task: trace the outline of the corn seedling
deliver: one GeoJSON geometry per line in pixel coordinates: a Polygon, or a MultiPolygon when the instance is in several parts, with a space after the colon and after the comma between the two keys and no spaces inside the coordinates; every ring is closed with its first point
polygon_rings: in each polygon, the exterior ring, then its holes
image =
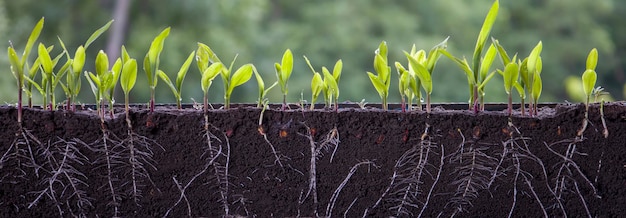
{"type": "Polygon", "coordinates": [[[528,58],[526,66],[526,71],[522,70],[521,76],[524,83],[524,87],[529,87],[528,91],[531,95],[532,103],[531,115],[537,115],[537,109],[538,101],[542,91],[542,81],[540,76],[542,69],[542,60],[540,54],[542,50],[542,42],[540,41],[531,52],[528,58]]]}
{"type": "Polygon", "coordinates": [[[410,71],[408,72],[413,72],[416,77],[419,78],[419,83],[426,93],[427,98],[426,99],[426,110],[428,114],[431,110],[430,103],[430,99],[433,88],[432,85],[432,74],[436,64],[438,60],[442,53],[440,52],[447,48],[447,43],[448,37],[444,41],[432,48],[429,52],[427,58],[424,49],[414,53],[403,52],[407,58],[409,63],[410,71]]]}
{"type": "Polygon", "coordinates": [[[54,110],[55,101],[55,97],[54,90],[59,80],[65,72],[64,70],[60,71],[58,75],[53,72],[56,65],[58,61],[58,58],[52,59],[47,48],[41,42],[38,47],[38,55],[40,62],[40,68],[42,72],[42,83],[40,84],[45,94],[43,94],[44,104],[44,109],[54,110]]]}
{"type": "Polygon", "coordinates": [[[119,79],[120,72],[122,67],[121,60],[122,59],[118,58],[110,71],[109,68],[108,56],[101,50],[98,54],[96,58],[95,64],[96,68],[96,75],[91,72],[85,72],[85,76],[89,83],[92,91],[96,99],[96,105],[98,113],[101,117],[102,124],[104,121],[104,113],[105,115],[104,107],[105,99],[109,104],[112,117],[113,115],[113,104],[114,102],[112,94],[115,87],[119,79]]]}
{"type": "Polygon", "coordinates": [[[208,46],[202,43],[198,43],[198,48],[196,52],[196,61],[201,74],[201,87],[203,91],[204,95],[204,109],[205,115],[208,111],[208,91],[215,77],[219,75],[222,70],[224,66],[223,65],[208,46]]]}
{"type": "Polygon", "coordinates": [[[76,50],[73,58],[71,57],[69,52],[66,47],[64,42],[58,37],[59,42],[66,56],[66,64],[69,64],[70,68],[66,74],[66,84],[61,83],[63,89],[65,93],[67,98],[66,107],[69,110],[75,111],[75,106],[74,102],[76,98],[77,98],[81,88],[81,76],[83,68],[85,63],[86,57],[85,51],[89,46],[94,41],[109,28],[113,21],[113,19],[106,24],[102,27],[98,29],[89,37],[84,45],[79,46],[76,50]]]}
{"type": "Polygon", "coordinates": [[[493,76],[495,72],[493,72],[488,75],[487,74],[495,57],[495,49],[493,44],[489,47],[485,55],[482,57],[482,53],[498,13],[499,7],[499,0],[496,0],[493,4],[486,17],[479,33],[473,55],[472,63],[471,67],[465,58],[461,59],[456,57],[444,50],[439,50],[446,56],[456,63],[464,72],[467,76],[470,93],[469,108],[477,112],[483,109],[484,105],[479,105],[479,101],[483,103],[484,92],[483,89],[486,84],[493,76]]]}
{"type": "Polygon", "coordinates": [[[412,105],[412,100],[414,97],[415,90],[419,91],[416,84],[415,79],[413,79],[409,71],[406,70],[399,62],[395,62],[395,65],[398,73],[399,83],[399,90],[401,97],[401,104],[402,112],[406,112],[406,97],[408,97],[409,111],[412,105]]]}
{"type": "Polygon", "coordinates": [[[231,73],[232,68],[236,58],[236,56],[228,69],[223,68],[220,74],[225,86],[224,87],[225,92],[224,97],[225,101],[224,105],[225,109],[230,109],[230,99],[234,88],[243,84],[250,80],[253,73],[253,69],[254,65],[250,64],[246,64],[237,69],[234,73],[231,73]]]}
{"type": "Polygon", "coordinates": [[[176,81],[175,85],[167,75],[162,70],[158,70],[158,75],[170,88],[176,99],[177,107],[178,109],[182,109],[181,101],[182,99],[182,85],[189,68],[193,59],[195,52],[192,52],[188,57],[181,67],[177,74],[176,81]]]}
{"type": "Polygon", "coordinates": [[[517,83],[518,85],[519,73],[519,66],[517,62],[516,64],[516,57],[514,57],[513,60],[508,63],[505,64],[505,67],[504,71],[498,70],[499,73],[503,76],[504,84],[504,89],[508,96],[508,104],[507,111],[509,116],[511,116],[512,112],[512,89],[517,83]]]}
{"type": "Polygon", "coordinates": [[[516,89],[519,95],[521,103],[520,102],[521,113],[523,117],[525,114],[525,105],[524,101],[526,97],[526,92],[524,88],[524,81],[520,82],[519,78],[522,71],[526,71],[527,74],[527,59],[523,61],[519,60],[518,59],[516,64],[517,54],[514,55],[513,60],[511,59],[505,50],[500,44],[498,40],[492,38],[492,41],[498,51],[499,55],[504,67],[504,71],[498,70],[498,73],[503,76],[505,91],[508,95],[508,113],[510,117],[512,113],[512,103],[511,90],[513,86],[516,89]],[[515,70],[512,65],[517,65],[517,69],[515,70]],[[508,67],[509,72],[506,73],[508,67]]]}
{"type": "Polygon", "coordinates": [[[598,53],[596,47],[589,52],[586,63],[586,69],[582,75],[582,83],[583,89],[585,96],[585,119],[584,117],[582,128],[578,131],[577,135],[582,137],[582,134],[585,130],[588,124],[588,115],[590,99],[596,89],[595,88],[595,84],[597,80],[597,74],[595,70],[597,63],[598,57],[598,53]]]}
{"type": "Polygon", "coordinates": [[[27,60],[30,53],[34,44],[37,40],[40,34],[44,24],[44,18],[41,18],[35,26],[32,31],[29,37],[24,50],[21,58],[19,58],[15,49],[11,43],[8,48],[8,52],[7,52],[9,59],[11,71],[16,80],[17,84],[18,92],[18,103],[17,101],[18,115],[17,120],[21,129],[22,117],[22,91],[24,87],[25,67],[27,64],[27,60]]]}
{"type": "Polygon", "coordinates": [[[143,68],[147,76],[149,85],[151,90],[150,107],[150,112],[154,112],[155,96],[155,89],[157,85],[158,79],[157,75],[159,70],[160,55],[163,49],[164,41],[168,36],[170,31],[169,27],[164,30],[157,36],[153,40],[149,49],[144,59],[143,68]]]}
{"type": "Polygon", "coordinates": [[[342,65],[343,65],[341,60],[338,60],[335,64],[332,75],[330,72],[324,65],[322,68],[322,72],[324,76],[323,80],[324,86],[323,90],[324,94],[324,98],[326,103],[326,108],[330,108],[334,101],[334,108],[337,113],[338,109],[338,100],[339,92],[338,83],[341,75],[342,65]]]}
{"type": "Polygon", "coordinates": [[[287,49],[284,53],[283,55],[281,64],[277,63],[275,63],[275,69],[277,77],[279,83],[281,88],[281,92],[283,93],[283,104],[281,108],[281,110],[285,110],[286,108],[286,99],[288,92],[288,88],[287,83],[292,72],[293,68],[293,57],[292,53],[290,49],[287,49]]]}
{"type": "Polygon", "coordinates": [[[391,69],[388,65],[387,56],[387,46],[385,41],[380,43],[380,44],[377,50],[375,51],[374,68],[377,74],[374,74],[368,71],[367,73],[373,85],[381,98],[382,102],[382,110],[388,110],[387,99],[389,92],[390,81],[391,73],[390,74],[391,69]]]}
{"type": "Polygon", "coordinates": [[[322,78],[322,77],[319,72],[315,71],[309,60],[305,55],[304,58],[307,63],[313,74],[313,76],[311,84],[311,89],[312,93],[310,110],[312,110],[315,108],[315,104],[320,93],[325,89],[326,89],[326,84],[322,78]]]}
{"type": "Polygon", "coordinates": [[[278,85],[278,81],[274,82],[271,86],[266,89],[265,86],[263,79],[256,69],[257,68],[253,66],[253,72],[255,76],[258,86],[259,91],[259,95],[257,103],[257,108],[259,108],[263,107],[262,110],[264,111],[266,107],[269,102],[269,100],[265,97],[270,90],[277,85],[278,85]]]}

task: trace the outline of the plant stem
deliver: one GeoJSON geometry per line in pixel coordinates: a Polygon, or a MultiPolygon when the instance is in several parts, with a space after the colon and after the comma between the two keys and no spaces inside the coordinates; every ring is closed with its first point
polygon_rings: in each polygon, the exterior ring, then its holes
{"type": "Polygon", "coordinates": [[[338,110],[338,98],[335,98],[335,111],[337,114],[338,110]]]}
{"type": "Polygon", "coordinates": [[[388,110],[387,100],[387,96],[383,96],[382,99],[382,109],[384,110],[388,110]]]}
{"type": "Polygon", "coordinates": [[[283,97],[283,103],[281,109],[282,111],[286,110],[286,96],[288,95],[284,94],[283,97]]]}
{"type": "Polygon", "coordinates": [[[406,107],[405,98],[406,97],[402,96],[401,101],[401,109],[403,113],[406,112],[406,108],[405,110],[406,107]]]}
{"type": "Polygon", "coordinates": [[[510,93],[509,92],[508,99],[508,115],[511,116],[512,114],[512,97],[510,93]]]}
{"type": "Polygon", "coordinates": [[[18,117],[17,119],[18,123],[20,126],[21,128],[22,118],[22,96],[23,98],[22,88],[18,81],[18,100],[17,104],[18,110],[18,117]]]}
{"type": "Polygon", "coordinates": [[[228,95],[229,96],[225,96],[225,100],[224,107],[226,109],[230,109],[230,96],[228,95]]]}
{"type": "Polygon", "coordinates": [[[525,114],[525,107],[524,98],[521,98],[521,104],[520,102],[521,111],[521,115],[524,116],[525,114]]]}
{"type": "Polygon", "coordinates": [[[150,111],[151,113],[154,112],[155,102],[154,103],[155,99],[155,91],[154,87],[151,87],[151,94],[150,107],[150,111]]]}
{"type": "Polygon", "coordinates": [[[426,109],[427,113],[430,113],[431,112],[431,108],[430,99],[431,95],[429,94],[427,94],[427,100],[426,109]]]}

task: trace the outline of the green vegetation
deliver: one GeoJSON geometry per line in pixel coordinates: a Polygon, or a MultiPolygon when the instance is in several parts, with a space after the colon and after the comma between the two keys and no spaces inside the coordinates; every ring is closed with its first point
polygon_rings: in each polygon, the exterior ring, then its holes
{"type": "MultiPolygon", "coordinates": [[[[478,112],[484,109],[484,97],[487,92],[486,85],[494,76],[496,72],[502,75],[504,90],[508,97],[508,114],[512,115],[512,88],[516,89],[520,96],[523,116],[525,110],[524,100],[527,93],[531,98],[529,105],[531,116],[538,113],[537,108],[543,89],[542,77],[543,61],[541,54],[543,50],[542,40],[531,50],[528,58],[518,58],[516,53],[511,59],[498,40],[492,39],[490,46],[486,46],[500,8],[499,0],[495,0],[485,18],[477,39],[471,64],[464,58],[458,58],[448,51],[448,37],[428,52],[413,45],[411,52],[403,52],[408,61],[407,69],[396,61],[395,66],[398,73],[398,88],[402,102],[402,111],[406,108],[406,99],[408,99],[408,108],[412,108],[414,99],[418,99],[418,107],[421,111],[421,88],[426,94],[426,112],[431,113],[431,95],[436,85],[433,72],[440,56],[444,55],[453,61],[466,75],[469,88],[469,109],[478,112]],[[493,71],[490,69],[498,53],[504,68],[493,71]]],[[[274,63],[277,81],[266,90],[263,77],[252,63],[245,64],[234,70],[233,66],[239,56],[235,55],[227,69],[223,63],[209,46],[200,42],[196,51],[189,54],[179,70],[174,83],[160,67],[161,57],[165,40],[170,34],[169,26],[153,39],[143,62],[143,68],[147,77],[151,95],[150,102],[150,112],[154,111],[156,87],[159,78],[167,84],[174,95],[179,109],[182,104],[183,83],[194,57],[201,76],[200,83],[204,96],[204,111],[208,111],[209,90],[215,77],[221,76],[224,92],[224,109],[229,109],[231,99],[234,89],[248,82],[254,73],[258,86],[258,107],[265,107],[269,102],[267,94],[276,85],[280,85],[283,98],[283,111],[287,106],[288,90],[287,83],[294,68],[292,49],[286,49],[282,57],[281,63],[274,63]]],[[[80,75],[85,65],[87,49],[111,25],[112,20],[93,33],[84,45],[78,46],[72,59],[64,43],[59,37],[58,41],[64,50],[55,56],[54,46],[46,46],[40,42],[37,49],[38,55],[32,67],[26,64],[27,51],[20,61],[12,45],[8,50],[8,54],[11,70],[19,85],[30,95],[30,87],[33,86],[40,92],[43,99],[43,108],[53,110],[57,108],[55,94],[56,88],[60,83],[67,97],[67,109],[75,108],[73,101],[79,96],[80,86],[80,75]],[[66,62],[58,68],[56,64],[64,57],[66,62]],[[40,83],[35,82],[36,74],[41,71],[40,83]],[[60,79],[67,74],[66,84],[60,79]]],[[[121,55],[110,67],[108,55],[102,49],[95,58],[95,73],[85,72],[95,98],[99,114],[104,117],[104,100],[113,108],[116,86],[121,74],[126,74],[123,83],[126,109],[128,110],[129,94],[137,79],[127,74],[131,74],[137,63],[131,59],[125,46],[121,46],[121,55]]],[[[333,108],[338,112],[339,92],[339,83],[344,64],[341,58],[336,62],[332,71],[322,65],[321,73],[315,70],[308,58],[304,58],[313,75],[311,83],[311,109],[313,109],[319,95],[323,93],[326,108],[333,108]]],[[[382,109],[387,110],[389,91],[391,84],[391,69],[389,65],[390,52],[386,42],[382,40],[375,52],[373,64],[375,73],[367,72],[368,77],[382,101],[382,109]]],[[[583,75],[582,79],[587,106],[592,94],[601,95],[603,88],[595,88],[598,50],[594,48],[589,54],[587,61],[587,69],[583,75]]],[[[26,47],[28,51],[33,46],[43,26],[43,18],[35,27],[30,36],[26,47]]],[[[18,98],[22,99],[20,90],[18,98]]],[[[21,107],[21,99],[17,105],[21,107]]]]}

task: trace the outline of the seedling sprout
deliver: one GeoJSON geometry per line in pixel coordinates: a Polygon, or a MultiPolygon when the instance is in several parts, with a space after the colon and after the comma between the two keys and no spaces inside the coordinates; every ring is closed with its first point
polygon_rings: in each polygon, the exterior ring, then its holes
{"type": "Polygon", "coordinates": [[[292,53],[290,49],[287,49],[284,53],[283,55],[281,64],[277,63],[275,63],[275,69],[277,77],[279,83],[281,88],[281,92],[283,93],[283,104],[281,108],[281,110],[285,110],[287,105],[286,101],[286,97],[288,93],[288,88],[287,83],[291,75],[293,68],[293,57],[292,53]]]}

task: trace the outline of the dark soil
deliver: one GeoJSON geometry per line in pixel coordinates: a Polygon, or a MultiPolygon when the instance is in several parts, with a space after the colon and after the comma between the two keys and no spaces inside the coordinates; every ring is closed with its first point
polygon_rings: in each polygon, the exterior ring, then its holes
{"type": "Polygon", "coordinates": [[[154,153],[152,157],[143,153],[146,163],[154,163],[154,168],[143,164],[151,181],[146,178],[136,180],[142,195],[133,200],[132,165],[128,164],[128,132],[123,111],[117,110],[114,119],[107,118],[105,125],[111,139],[119,143],[116,148],[121,162],[108,174],[103,150],[95,148],[101,145],[103,136],[99,116],[92,110],[73,112],[62,110],[51,112],[38,109],[25,109],[23,131],[32,133],[29,153],[25,144],[13,146],[21,131],[16,121],[17,111],[14,107],[0,106],[0,153],[7,157],[0,162],[0,217],[64,217],[84,215],[88,217],[110,217],[115,215],[115,207],[107,178],[112,177],[114,189],[118,195],[118,215],[124,217],[184,217],[216,217],[227,215],[258,217],[332,216],[361,217],[418,217],[455,216],[462,217],[506,217],[511,213],[513,217],[624,217],[626,213],[626,103],[612,103],[604,106],[604,117],[609,135],[605,139],[598,105],[592,106],[589,113],[589,125],[581,137],[576,136],[584,118],[584,105],[560,105],[542,108],[539,116],[532,118],[516,114],[510,120],[504,111],[488,111],[477,114],[463,110],[446,110],[436,107],[433,113],[388,111],[374,109],[344,108],[338,112],[321,110],[310,111],[269,109],[264,114],[261,131],[267,134],[267,142],[259,130],[258,122],[261,110],[251,107],[241,107],[228,110],[214,109],[208,113],[211,151],[204,130],[204,117],[202,111],[191,108],[180,110],[160,106],[153,114],[142,108],[134,108],[130,114],[135,136],[142,136],[154,153]],[[315,184],[310,192],[312,161],[315,167],[315,184]],[[63,163],[70,167],[59,173],[56,167],[63,163]],[[312,138],[317,157],[312,159],[311,142],[312,138]],[[272,151],[272,145],[280,159],[279,163],[272,151]],[[31,152],[36,163],[28,162],[31,152]],[[336,147],[332,142],[332,138],[340,140],[336,147]],[[51,182],[53,189],[44,192],[51,182]],[[180,190],[189,183],[182,196],[180,190]],[[12,156],[18,148],[22,152],[12,156]],[[72,184],[68,178],[76,178],[72,184]]]}

